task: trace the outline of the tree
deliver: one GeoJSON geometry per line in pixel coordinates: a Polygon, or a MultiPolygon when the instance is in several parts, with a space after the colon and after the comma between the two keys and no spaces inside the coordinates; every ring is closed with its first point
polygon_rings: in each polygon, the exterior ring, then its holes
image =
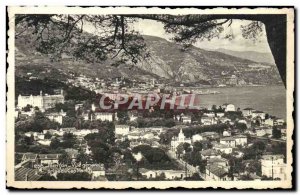
{"type": "Polygon", "coordinates": [[[54,149],[54,150],[59,148],[61,143],[59,139],[55,137],[55,138],[51,140],[50,147],[50,148],[54,149]]]}
{"type": "Polygon", "coordinates": [[[129,121],[129,116],[127,111],[118,111],[117,114],[118,119],[121,124],[126,124],[127,121],[129,121]]]}
{"type": "Polygon", "coordinates": [[[71,164],[72,160],[68,154],[64,152],[65,153],[62,153],[59,157],[59,163],[67,165],[71,164]]]}
{"type": "Polygon", "coordinates": [[[45,135],[45,139],[50,139],[52,136],[50,132],[48,130],[45,135]]]}
{"type": "Polygon", "coordinates": [[[89,157],[83,152],[81,152],[77,155],[76,160],[76,162],[79,162],[83,164],[87,163],[89,161],[89,157]]]}
{"type": "MultiPolygon", "coordinates": [[[[34,28],[33,33],[36,33],[38,43],[37,50],[43,53],[51,53],[61,58],[61,53],[65,52],[72,54],[76,58],[88,61],[102,61],[108,58],[115,58],[117,55],[119,60],[112,65],[117,66],[128,62],[135,64],[145,58],[149,57],[144,40],[137,31],[131,30],[129,24],[138,19],[147,19],[162,22],[167,33],[175,34],[174,41],[182,44],[187,47],[199,40],[207,39],[209,40],[220,35],[224,30],[225,25],[230,26],[233,20],[252,20],[249,24],[241,27],[242,33],[244,38],[255,39],[262,34],[263,28],[266,31],[267,39],[277,67],[284,84],[286,84],[286,25],[287,15],[283,14],[241,14],[183,15],[157,15],[152,14],[142,15],[79,15],[36,15],[30,14],[28,15],[21,14],[16,15],[15,22],[17,26],[17,36],[21,36],[23,29],[29,29],[34,28]],[[101,29],[105,36],[100,37],[94,36],[86,39],[83,29],[84,23],[88,23],[94,25],[95,29],[101,29]],[[77,44],[74,44],[74,40],[78,40],[77,44]],[[66,47],[71,44],[74,47],[66,47]]],[[[225,38],[231,38],[234,36],[229,33],[225,38]]]]}
{"type": "Polygon", "coordinates": [[[91,174],[90,174],[86,172],[78,172],[74,173],[58,173],[57,176],[57,180],[60,181],[91,181],[92,177],[91,174]]]}
{"type": "Polygon", "coordinates": [[[278,139],[282,138],[281,137],[281,132],[275,125],[272,130],[272,132],[273,138],[278,139]]]}
{"type": "Polygon", "coordinates": [[[26,112],[28,112],[32,109],[32,105],[27,104],[26,107],[23,107],[22,110],[26,112]]]}
{"type": "Polygon", "coordinates": [[[193,143],[193,150],[194,152],[198,152],[202,151],[203,147],[201,142],[197,141],[193,143]]]}

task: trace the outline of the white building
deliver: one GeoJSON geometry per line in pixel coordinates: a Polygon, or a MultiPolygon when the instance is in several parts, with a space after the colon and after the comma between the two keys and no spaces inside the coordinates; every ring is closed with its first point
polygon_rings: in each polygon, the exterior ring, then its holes
{"type": "Polygon", "coordinates": [[[232,104],[223,104],[222,107],[223,108],[225,109],[225,112],[235,111],[235,106],[232,104]]]}
{"type": "Polygon", "coordinates": [[[224,137],[220,139],[220,144],[223,144],[228,146],[231,147],[243,146],[247,145],[247,137],[244,135],[235,135],[237,136],[229,137],[224,137]]]}
{"type": "Polygon", "coordinates": [[[279,178],[281,180],[286,180],[286,172],[285,174],[286,169],[286,165],[284,162],[284,156],[282,155],[263,155],[261,161],[261,163],[262,175],[275,179],[279,178]]]}
{"type": "Polygon", "coordinates": [[[265,119],[264,124],[264,125],[271,126],[273,127],[274,125],[274,120],[271,118],[267,118],[269,119],[265,119]]]}
{"type": "Polygon", "coordinates": [[[114,119],[114,113],[106,112],[98,112],[94,113],[94,120],[108,121],[112,122],[114,119]]]}
{"type": "Polygon", "coordinates": [[[221,112],[217,112],[216,115],[218,118],[226,116],[225,115],[225,113],[221,112]]]}
{"type": "Polygon", "coordinates": [[[130,126],[126,125],[115,125],[115,134],[118,135],[125,135],[129,134],[130,130],[130,126]]]}
{"type": "Polygon", "coordinates": [[[64,111],[62,109],[61,111],[57,113],[52,113],[44,115],[51,120],[60,123],[58,124],[62,124],[63,120],[63,117],[66,116],[66,112],[62,112],[64,111]]]}
{"type": "Polygon", "coordinates": [[[192,175],[190,172],[187,172],[187,176],[185,170],[150,170],[143,168],[141,168],[139,172],[145,177],[148,179],[160,177],[160,176],[164,175],[165,179],[167,180],[184,179],[186,176],[189,177],[192,175]]]}
{"type": "Polygon", "coordinates": [[[184,123],[188,123],[189,125],[192,121],[191,120],[191,116],[182,116],[182,122],[184,123]]]}
{"type": "Polygon", "coordinates": [[[64,99],[63,90],[61,90],[61,94],[55,95],[46,95],[48,94],[43,95],[42,91],[40,91],[40,95],[35,96],[31,95],[29,96],[25,96],[19,95],[18,98],[18,105],[17,107],[21,109],[22,108],[28,106],[26,105],[30,105],[34,107],[38,107],[41,111],[43,111],[47,109],[52,108],[56,105],[54,104],[63,103],[64,103],[64,99]]]}
{"type": "Polygon", "coordinates": [[[181,129],[177,137],[176,136],[172,137],[171,144],[171,149],[172,151],[176,151],[178,145],[180,145],[182,143],[187,143],[192,144],[192,139],[188,138],[186,138],[182,130],[183,129],[181,129]]]}
{"type": "Polygon", "coordinates": [[[259,117],[263,120],[265,120],[265,116],[266,114],[264,112],[260,111],[253,111],[251,116],[253,117],[251,118],[255,118],[259,117]]]}
{"type": "Polygon", "coordinates": [[[216,144],[214,147],[214,149],[223,153],[227,154],[231,154],[233,150],[233,147],[228,146],[224,144],[216,144]]]}
{"type": "Polygon", "coordinates": [[[242,110],[242,113],[244,117],[251,116],[252,116],[252,112],[255,111],[254,109],[250,108],[246,108],[242,110]]]}
{"type": "Polygon", "coordinates": [[[210,125],[217,124],[217,122],[214,117],[212,117],[202,116],[201,119],[201,124],[206,125],[210,125]]]}
{"type": "Polygon", "coordinates": [[[50,146],[51,142],[51,139],[42,139],[44,140],[40,140],[36,141],[41,145],[48,146],[50,146]]]}
{"type": "Polygon", "coordinates": [[[221,158],[211,158],[207,160],[207,164],[205,174],[205,180],[220,181],[230,181],[231,179],[228,175],[229,168],[229,164],[228,160],[220,157],[221,158]]]}
{"type": "Polygon", "coordinates": [[[75,111],[76,111],[81,108],[83,108],[83,104],[75,104],[75,111]]]}
{"type": "Polygon", "coordinates": [[[207,112],[209,113],[204,113],[203,116],[211,117],[215,117],[215,113],[213,112],[207,112]]]}

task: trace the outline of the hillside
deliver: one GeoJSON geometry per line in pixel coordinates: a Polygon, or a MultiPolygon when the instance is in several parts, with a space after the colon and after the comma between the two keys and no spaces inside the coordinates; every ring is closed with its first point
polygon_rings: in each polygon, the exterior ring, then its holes
{"type": "Polygon", "coordinates": [[[102,78],[112,78],[121,76],[128,78],[139,80],[145,80],[154,78],[162,82],[173,83],[202,83],[219,84],[221,78],[236,75],[238,79],[248,83],[267,84],[274,84],[279,82],[280,78],[276,67],[264,63],[260,63],[215,51],[209,51],[195,47],[192,47],[184,51],[181,46],[158,37],[148,36],[144,36],[147,47],[150,52],[150,58],[138,63],[134,68],[123,65],[116,67],[111,66],[112,61],[104,61],[101,63],[89,63],[82,61],[74,61],[71,56],[63,56],[62,60],[58,61],[54,61],[47,55],[39,53],[34,50],[35,46],[35,37],[31,33],[27,33],[16,39],[16,66],[23,66],[29,65],[34,66],[45,66],[55,68],[65,72],[71,71],[77,73],[82,73],[88,76],[102,78]]]}
{"type": "Polygon", "coordinates": [[[274,65],[275,65],[275,62],[273,57],[271,53],[264,53],[253,51],[234,51],[226,49],[220,48],[216,50],[215,51],[230,55],[234,56],[239,58],[246,59],[256,62],[264,63],[268,63],[274,65]]]}

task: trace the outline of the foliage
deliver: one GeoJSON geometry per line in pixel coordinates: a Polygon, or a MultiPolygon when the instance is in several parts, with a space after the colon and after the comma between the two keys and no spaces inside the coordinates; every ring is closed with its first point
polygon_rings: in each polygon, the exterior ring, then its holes
{"type": "Polygon", "coordinates": [[[175,169],[173,168],[177,166],[176,165],[167,155],[162,149],[158,148],[154,148],[148,145],[139,145],[132,149],[132,152],[135,153],[141,152],[143,156],[143,159],[139,163],[141,166],[142,167],[149,169],[175,169]]]}
{"type": "Polygon", "coordinates": [[[60,126],[59,123],[52,121],[46,117],[45,116],[44,114],[38,111],[37,111],[33,117],[34,118],[29,118],[25,120],[22,120],[16,121],[15,126],[15,131],[18,132],[27,132],[31,131],[36,132],[42,132],[42,130],[47,129],[55,129],[60,126]]]}
{"type": "Polygon", "coordinates": [[[67,165],[70,165],[72,161],[72,160],[69,155],[65,152],[63,153],[59,156],[59,163],[67,165]]]}
{"type": "Polygon", "coordinates": [[[118,111],[117,114],[118,120],[120,123],[121,124],[126,124],[127,121],[129,121],[129,116],[127,111],[118,111]]]}
{"type": "Polygon", "coordinates": [[[281,133],[280,129],[278,129],[275,125],[272,130],[272,132],[273,138],[277,139],[281,138],[281,133]]]}
{"type": "Polygon", "coordinates": [[[89,173],[85,172],[77,172],[75,173],[58,173],[57,176],[57,180],[60,181],[91,181],[91,175],[89,173]]]}

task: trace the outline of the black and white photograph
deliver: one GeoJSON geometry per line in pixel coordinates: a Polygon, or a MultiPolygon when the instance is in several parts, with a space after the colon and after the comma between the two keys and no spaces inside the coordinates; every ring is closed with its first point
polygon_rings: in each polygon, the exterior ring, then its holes
{"type": "Polygon", "coordinates": [[[294,121],[292,117],[294,82],[294,8],[248,8],[231,9],[226,7],[209,9],[191,8],[164,9],[160,8],[136,8],[62,7],[8,7],[9,25],[8,33],[7,110],[7,186],[17,188],[66,189],[70,188],[103,189],[149,188],[164,189],[173,187],[196,188],[217,187],[225,189],[288,189],[292,187],[293,139],[294,121]]]}

